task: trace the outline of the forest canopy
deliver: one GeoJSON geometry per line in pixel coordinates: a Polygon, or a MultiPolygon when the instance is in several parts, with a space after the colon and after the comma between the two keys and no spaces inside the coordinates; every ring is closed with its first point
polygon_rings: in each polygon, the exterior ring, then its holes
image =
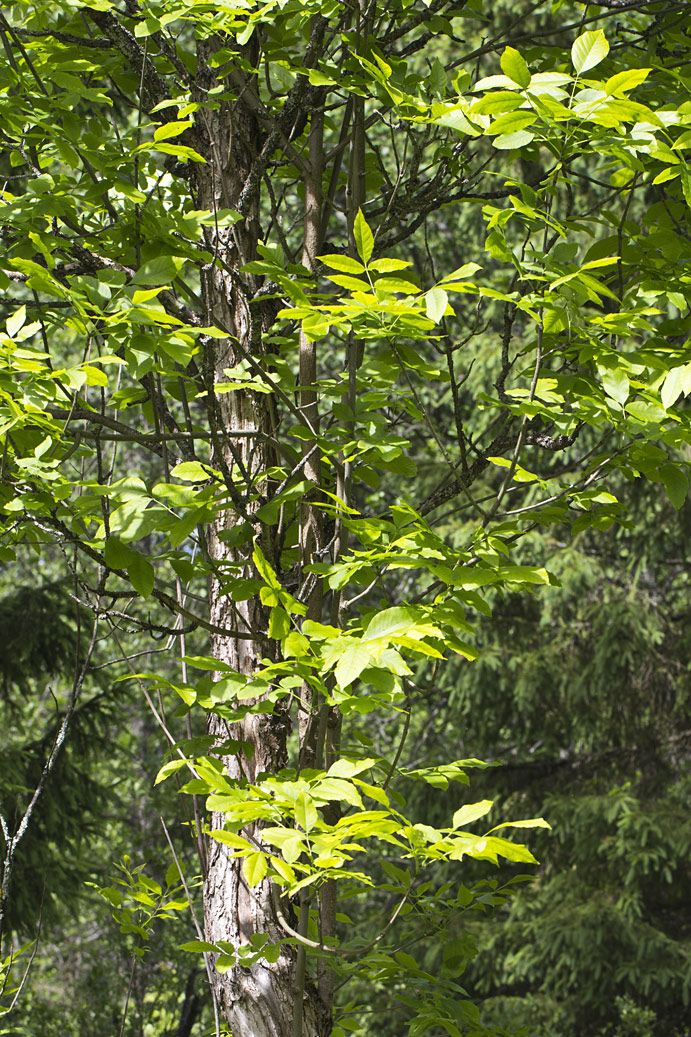
{"type": "Polygon", "coordinates": [[[528,1035],[532,1037],[687,1037],[690,991],[688,533],[691,253],[691,55],[687,4],[681,1],[256,0],[16,0],[0,12],[5,61],[0,68],[0,721],[0,1031],[6,1034],[281,1037],[528,1035]]]}

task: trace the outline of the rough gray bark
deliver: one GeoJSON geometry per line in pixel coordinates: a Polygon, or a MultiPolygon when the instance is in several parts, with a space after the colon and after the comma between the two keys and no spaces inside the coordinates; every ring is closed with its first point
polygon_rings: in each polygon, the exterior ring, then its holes
{"type": "MultiPolygon", "coordinates": [[[[247,188],[266,142],[251,101],[226,104],[216,111],[205,110],[199,128],[207,164],[194,169],[199,208],[215,211],[222,208],[243,209],[246,219],[231,228],[208,228],[206,245],[218,261],[205,271],[203,289],[208,318],[229,331],[229,338],[206,343],[204,367],[215,466],[222,471],[233,503],[209,529],[206,547],[214,572],[209,584],[210,620],[217,627],[255,633],[255,640],[212,634],[211,654],[243,674],[252,675],[276,649],[267,636],[269,613],[257,598],[236,604],[223,592],[223,580],[235,575],[252,576],[253,539],[230,549],[221,534],[252,518],[252,509],[237,486],[247,487],[276,460],[269,442],[275,429],[275,402],[270,395],[239,391],[215,395],[213,385],[228,379],[224,372],[248,355],[262,361],[262,324],[271,321],[251,299],[252,277],[237,273],[243,264],[255,258],[259,227],[257,201],[246,207],[247,188]],[[236,439],[224,433],[239,431],[255,433],[236,439]]],[[[331,1029],[330,1004],[323,1004],[313,983],[296,978],[297,953],[288,946],[275,963],[261,963],[249,968],[238,966],[224,974],[214,973],[219,1009],[236,1037],[326,1037],[331,1029]]],[[[226,848],[212,839],[204,888],[205,929],[209,941],[227,940],[237,947],[248,944],[253,934],[267,934],[273,943],[285,936],[275,913],[275,894],[268,879],[251,889],[242,874],[242,862],[228,857],[226,848]]],[[[251,715],[232,727],[219,717],[211,716],[208,730],[222,742],[229,737],[251,744],[253,751],[244,756],[225,757],[228,776],[252,781],[263,773],[274,773],[286,766],[289,719],[279,706],[274,714],[251,715]]],[[[242,832],[261,846],[261,831],[255,824],[242,832]]],[[[214,46],[207,40],[200,48],[200,66],[209,58],[214,46]]],[[[243,98],[252,96],[253,83],[233,84],[243,98]]],[[[259,544],[270,563],[273,559],[273,544],[265,539],[259,544]]],[[[212,827],[223,827],[222,814],[211,818],[212,827]]]]}

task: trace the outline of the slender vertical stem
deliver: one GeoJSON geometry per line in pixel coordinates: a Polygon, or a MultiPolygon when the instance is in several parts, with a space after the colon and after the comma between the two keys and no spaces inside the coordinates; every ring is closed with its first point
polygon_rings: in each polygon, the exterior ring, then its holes
{"type": "MultiPolygon", "coordinates": [[[[303,942],[298,944],[295,977],[295,1001],[294,1006],[291,1037],[303,1037],[303,1008],[302,1003],[304,995],[306,976],[306,946],[303,942]]],[[[309,897],[303,889],[299,896],[299,911],[298,932],[301,937],[306,937],[308,931],[309,915],[309,897]]]]}
{"type": "MultiPolygon", "coordinates": [[[[301,330],[299,338],[299,393],[300,409],[305,425],[315,431],[315,439],[305,440],[302,444],[304,477],[313,485],[303,501],[301,512],[301,532],[300,539],[302,568],[318,560],[323,541],[321,513],[315,503],[316,494],[321,484],[321,458],[316,438],[320,425],[317,386],[317,345],[301,330]]],[[[304,181],[305,191],[304,232],[302,264],[309,269],[314,269],[320,244],[323,200],[323,152],[324,118],[323,108],[312,112],[310,131],[308,171],[304,181]]],[[[304,684],[303,689],[304,709],[300,717],[301,765],[313,766],[315,731],[314,716],[319,707],[310,685],[304,684]]],[[[323,594],[322,580],[316,580],[307,598],[307,619],[321,621],[323,594]]]]}
{"type": "Polygon", "coordinates": [[[133,984],[137,960],[137,956],[133,954],[132,959],[132,963],[123,1012],[120,1030],[119,1033],[119,1037],[123,1037],[126,1023],[129,1005],[133,984]]]}
{"type": "MultiPolygon", "coordinates": [[[[320,421],[318,406],[317,381],[318,375],[316,342],[310,341],[302,329],[299,338],[299,391],[300,409],[307,426],[315,431],[315,440],[303,441],[304,476],[313,486],[302,503],[300,543],[302,568],[318,560],[323,541],[321,516],[314,499],[321,484],[321,458],[316,439],[320,421]]],[[[323,202],[324,132],[324,109],[316,106],[311,117],[307,171],[304,179],[305,195],[304,230],[302,264],[313,271],[320,246],[323,202]]],[[[300,765],[314,766],[316,730],[319,705],[317,694],[306,681],[302,688],[303,708],[299,716],[300,750],[300,765]]],[[[306,947],[301,943],[297,950],[292,1027],[292,1037],[303,1037],[303,1005],[306,977],[306,947]]],[[[307,598],[307,619],[321,621],[323,598],[322,580],[316,580],[307,598]]],[[[309,917],[310,897],[304,890],[300,896],[299,933],[306,936],[309,917]]]]}

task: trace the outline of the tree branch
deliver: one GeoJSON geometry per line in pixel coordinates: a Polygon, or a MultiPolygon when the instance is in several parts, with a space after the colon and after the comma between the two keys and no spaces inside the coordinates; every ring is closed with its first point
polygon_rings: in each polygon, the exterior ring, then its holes
{"type": "Polygon", "coordinates": [[[89,8],[83,8],[82,13],[97,25],[120,53],[128,66],[136,72],[143,85],[144,103],[149,111],[162,101],[169,98],[169,92],[163,79],[158,72],[153,62],[148,58],[132,33],[122,25],[114,15],[107,11],[100,11],[89,8]]]}

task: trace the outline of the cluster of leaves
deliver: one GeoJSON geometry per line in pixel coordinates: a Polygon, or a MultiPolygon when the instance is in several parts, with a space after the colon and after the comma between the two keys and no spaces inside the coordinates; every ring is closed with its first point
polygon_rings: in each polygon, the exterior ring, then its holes
{"type": "MultiPolygon", "coordinates": [[[[10,246],[0,262],[12,309],[0,345],[0,482],[3,563],[40,547],[45,537],[81,554],[73,565],[79,595],[118,638],[129,622],[156,635],[178,636],[164,609],[220,638],[263,646],[249,668],[183,650],[181,676],[143,674],[163,697],[178,696],[178,717],[200,711],[229,736],[170,738],[172,755],[158,779],[192,772],[183,792],[203,796],[218,820],[205,832],[236,861],[250,890],[271,889],[281,934],[254,932],[247,943],[188,942],[189,949],[212,955],[217,972],[291,961],[307,948],[337,971],[394,987],[409,1011],[410,1032],[486,1032],[458,977],[473,953],[462,937],[447,944],[440,978],[404,949],[421,917],[427,937],[453,926],[467,911],[504,904],[508,889],[448,880],[457,861],[534,863],[532,852],[510,838],[464,830],[490,812],[490,799],[419,821],[413,787],[464,783],[473,759],[401,766],[404,739],[424,715],[441,663],[479,654],[469,641],[503,596],[554,588],[534,524],[566,526],[573,534],[625,521],[617,474],[662,485],[676,510],[688,494],[690,103],[683,75],[621,62],[600,29],[579,33],[568,54],[548,49],[543,57],[505,48],[498,74],[449,76],[439,61],[429,76],[342,21],[338,5],[300,2],[236,6],[200,2],[144,4],[132,17],[125,47],[137,55],[136,69],[111,54],[104,62],[70,4],[17,4],[2,25],[20,57],[0,71],[12,182],[0,202],[10,246]],[[230,272],[220,246],[246,232],[248,210],[196,209],[186,181],[208,162],[202,129],[237,99],[234,73],[255,77],[250,49],[263,46],[264,82],[257,88],[257,109],[286,149],[275,176],[292,185],[300,162],[290,134],[274,129],[289,105],[298,106],[305,89],[332,94],[345,111],[366,99],[419,142],[416,164],[434,133],[446,181],[458,179],[461,155],[473,149],[478,168],[516,159],[516,148],[541,166],[534,184],[502,171],[503,190],[482,194],[483,262],[419,283],[410,261],[388,254],[415,208],[440,207],[415,180],[404,204],[384,159],[365,183],[392,187],[383,205],[349,212],[350,251],[320,252],[307,270],[279,231],[230,272]],[[314,756],[305,766],[302,746],[290,765],[249,778],[242,770],[257,748],[241,732],[264,719],[280,723],[291,707],[317,727],[314,756]],[[364,942],[324,937],[317,922],[316,893],[337,885],[342,901],[377,898],[389,915],[379,934],[364,942]],[[464,386],[454,369],[464,347],[450,345],[459,316],[473,308],[497,328],[500,346],[464,386]],[[349,366],[347,383],[331,355],[325,360],[312,388],[332,417],[318,426],[294,403],[301,354],[327,337],[330,355],[341,347],[349,366]],[[208,302],[209,271],[225,272],[245,301],[251,332],[264,323],[279,322],[260,349],[208,302]],[[445,461],[442,478],[421,495],[412,443],[421,442],[445,461]],[[451,397],[455,427],[451,449],[430,418],[429,385],[451,397]],[[188,86],[194,59],[179,42],[193,36],[211,44],[204,96],[188,86]],[[311,67],[299,63],[315,25],[335,27],[333,48],[311,67]],[[332,542],[304,564],[305,500],[332,542]],[[449,530],[429,517],[441,505],[461,495],[474,523],[449,530]],[[218,420],[235,406],[271,414],[270,431],[218,420]],[[239,629],[220,626],[205,616],[209,585],[239,629]],[[332,597],[331,623],[309,613],[313,587],[332,597]],[[399,745],[374,751],[369,728],[399,728],[399,745]],[[632,202],[641,186],[663,193],[643,216],[632,202]],[[573,205],[574,184],[597,187],[597,204],[573,205]],[[586,442],[587,452],[562,466],[543,460],[586,442]],[[318,485],[305,477],[307,457],[318,451],[323,475],[318,485]],[[341,744],[326,746],[328,718],[343,720],[341,744]],[[400,918],[405,932],[395,943],[383,938],[400,918]],[[255,466],[263,436],[275,454],[255,466]],[[117,108],[140,87],[138,110],[117,108]]],[[[120,926],[146,939],[149,920],[166,911],[163,890],[137,870],[124,873],[129,896],[105,890],[120,926]]],[[[113,4],[100,0],[83,5],[89,19],[113,37],[113,4]]],[[[453,33],[450,12],[425,14],[431,33],[453,33]]],[[[398,4],[392,22],[406,24],[406,4],[398,4]]],[[[272,227],[283,226],[277,208],[264,214],[272,227]]]]}
{"type": "MultiPolygon", "coordinates": [[[[688,764],[688,647],[683,632],[689,597],[683,546],[688,535],[688,505],[677,514],[655,487],[638,486],[630,496],[629,525],[605,534],[584,531],[567,548],[555,543],[547,563],[561,581],[530,600],[513,595],[494,603],[493,620],[482,622],[476,643],[480,659],[473,667],[450,666],[438,680],[435,717],[412,729],[413,759],[435,754],[435,744],[459,754],[472,749],[501,764],[475,780],[498,798],[504,812],[529,811],[547,816],[555,829],[546,839],[536,836],[531,847],[542,862],[538,881],[520,891],[508,911],[469,925],[480,951],[468,964],[464,983],[499,1025],[523,1027],[532,1034],[562,1034],[683,1033],[688,1013],[688,764]],[[619,1020],[618,997],[631,1007],[626,1025],[619,1020]]],[[[434,825],[443,817],[444,805],[414,794],[410,798],[434,825]]],[[[431,942],[422,959],[430,972],[441,966],[440,949],[431,942]]]]}

